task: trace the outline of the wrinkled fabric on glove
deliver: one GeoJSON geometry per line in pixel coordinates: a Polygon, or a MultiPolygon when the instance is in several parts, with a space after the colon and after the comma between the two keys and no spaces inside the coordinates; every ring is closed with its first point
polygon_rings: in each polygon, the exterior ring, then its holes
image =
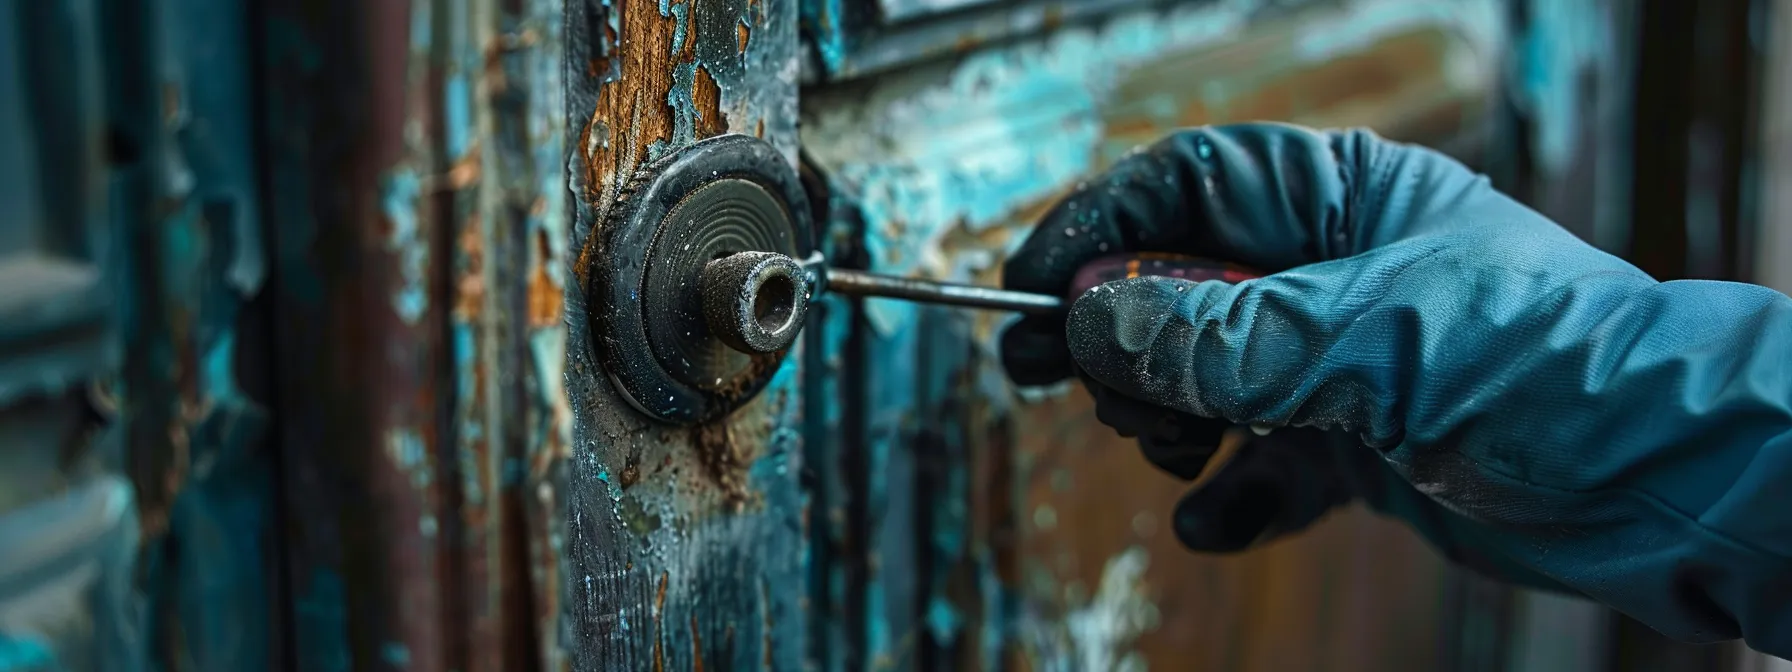
{"type": "Polygon", "coordinates": [[[1004,285],[1011,289],[1062,294],[1080,265],[1116,251],[1181,252],[1253,266],[1272,275],[1236,284],[1140,278],[1104,284],[1078,299],[1066,319],[1027,318],[1004,334],[1003,361],[1018,383],[1041,384],[1080,374],[1093,383],[1102,419],[1140,437],[1156,463],[1186,478],[1210,454],[1221,425],[1291,428],[1260,438],[1178,506],[1175,529],[1194,548],[1224,552],[1307,525],[1327,508],[1356,498],[1411,523],[1452,558],[1519,582],[1593,597],[1679,640],[1706,642],[1741,637],[1761,652],[1792,658],[1792,299],[1759,286],[1711,281],[1662,282],[1584,243],[1441,153],[1379,139],[1366,131],[1321,132],[1278,124],[1248,124],[1183,132],[1123,161],[1054,208],[1006,266],[1004,285]]]}

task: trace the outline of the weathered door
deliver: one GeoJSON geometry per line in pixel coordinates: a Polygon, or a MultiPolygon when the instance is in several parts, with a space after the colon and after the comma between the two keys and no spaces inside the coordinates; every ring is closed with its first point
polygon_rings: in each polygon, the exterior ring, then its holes
{"type": "MultiPolygon", "coordinates": [[[[995,363],[994,337],[1008,316],[876,301],[819,301],[798,346],[741,409],[690,428],[652,421],[617,393],[593,310],[594,269],[638,251],[600,245],[641,167],[713,135],[755,136],[803,179],[817,246],[832,263],[897,274],[994,283],[1005,252],[1054,198],[1131,147],[1185,125],[1252,119],[1363,126],[1443,147],[1492,170],[1521,165],[1538,185],[1564,173],[1611,175],[1624,157],[1574,148],[1616,146],[1611,125],[1576,123],[1581,84],[1620,69],[1606,46],[1621,13],[1503,0],[1002,0],[19,0],[0,7],[0,264],[0,669],[223,670],[1505,669],[1506,661],[1571,661],[1589,648],[1508,654],[1513,609],[1548,609],[1556,632],[1597,622],[1583,607],[1518,599],[1447,567],[1399,526],[1351,511],[1292,541],[1240,557],[1197,557],[1180,549],[1161,521],[1181,489],[1095,420],[1080,389],[1013,389],[995,363]]],[[[1599,119],[1620,118],[1616,94],[1598,99],[1599,119]]]]}

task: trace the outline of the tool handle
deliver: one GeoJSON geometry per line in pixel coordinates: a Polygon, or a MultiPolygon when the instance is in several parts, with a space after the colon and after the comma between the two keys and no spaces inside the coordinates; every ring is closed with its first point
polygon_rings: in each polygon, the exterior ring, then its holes
{"type": "Polygon", "coordinates": [[[1066,306],[1093,287],[1112,281],[1143,276],[1162,276],[1194,281],[1219,280],[1230,283],[1261,277],[1261,273],[1242,266],[1193,256],[1165,253],[1121,253],[1099,258],[1080,268],[1073,278],[1066,306]]]}

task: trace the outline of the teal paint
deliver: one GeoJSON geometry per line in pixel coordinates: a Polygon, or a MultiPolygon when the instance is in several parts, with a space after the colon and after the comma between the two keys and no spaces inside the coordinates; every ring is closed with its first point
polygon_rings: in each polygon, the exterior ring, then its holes
{"type": "Polygon", "coordinates": [[[472,148],[475,130],[472,125],[472,95],[471,86],[466,75],[457,73],[448,76],[443,85],[444,111],[443,125],[444,131],[444,152],[452,159],[462,157],[472,148]]]}
{"type": "Polygon", "coordinates": [[[1583,126],[1592,122],[1581,117],[1583,108],[1578,80],[1583,73],[1592,68],[1609,69],[1618,57],[1616,36],[1612,31],[1602,2],[1555,2],[1548,0],[1527,0],[1528,22],[1516,42],[1515,67],[1517,71],[1511,95],[1532,120],[1534,128],[1532,144],[1536,162],[1546,174],[1556,174],[1567,169],[1575,154],[1575,146],[1583,126]]]}
{"type": "MultiPolygon", "coordinates": [[[[450,332],[456,382],[456,396],[459,401],[455,412],[457,431],[455,443],[464,505],[474,507],[483,506],[487,500],[486,488],[479,477],[482,473],[479,452],[473,449],[473,445],[486,443],[489,439],[484,418],[488,408],[474,406],[471,402],[480,391],[479,360],[481,356],[477,324],[457,316],[451,321],[450,332]]],[[[496,452],[502,448],[487,446],[487,452],[496,452]]]]}
{"type": "Polygon", "coordinates": [[[980,544],[975,557],[977,576],[976,584],[985,610],[980,628],[976,634],[980,647],[981,669],[990,670],[1000,669],[1005,644],[1011,639],[1015,596],[1012,590],[1006,586],[996,570],[993,550],[986,545],[980,544]]]}
{"type": "Polygon", "coordinates": [[[234,372],[234,360],[236,353],[234,332],[225,332],[218,335],[203,355],[201,383],[202,388],[209,391],[210,396],[240,403],[244,401],[236,384],[234,372]]]}
{"type": "Polygon", "coordinates": [[[941,596],[936,595],[929,602],[927,613],[925,617],[926,625],[935,639],[943,643],[949,643],[956,639],[963,624],[962,618],[956,609],[949,600],[941,596]]]}
{"type": "Polygon", "coordinates": [[[400,471],[407,475],[413,487],[421,491],[429,486],[433,478],[431,462],[425,441],[415,429],[404,427],[400,427],[392,429],[386,440],[386,448],[393,465],[400,471]]]}
{"type": "Polygon", "coordinates": [[[671,0],[660,0],[659,7],[661,16],[673,18],[675,22],[675,30],[671,50],[672,54],[676,54],[683,50],[688,31],[689,3],[694,0],[681,0],[675,3],[671,0]]]}
{"type": "Polygon", "coordinates": [[[38,640],[9,635],[0,631],[0,672],[58,672],[63,669],[47,646],[38,640]]]}
{"type": "Polygon", "coordinates": [[[381,657],[384,662],[394,667],[402,668],[409,667],[411,660],[411,655],[408,647],[400,642],[388,642],[381,646],[381,657]]]}
{"type": "MultiPolygon", "coordinates": [[[[261,177],[251,77],[256,68],[247,28],[248,4],[239,0],[167,0],[140,6],[144,16],[107,16],[141,34],[153,54],[105,76],[127,81],[140,66],[149,78],[137,84],[153,89],[160,104],[131,111],[149,117],[146,160],[156,163],[152,204],[115,201],[132,225],[154,231],[151,245],[133,245],[122,252],[158,274],[154,281],[131,277],[134,309],[161,313],[140,321],[127,346],[157,382],[134,376],[120,384],[126,408],[168,408],[167,440],[130,445],[136,455],[165,452],[168,468],[181,474],[180,489],[161,494],[166,528],[144,539],[135,578],[150,622],[130,626],[155,633],[159,641],[133,644],[183,651],[183,661],[194,669],[256,669],[270,665],[270,618],[275,611],[266,570],[272,566],[267,532],[273,512],[271,453],[265,449],[272,417],[239,383],[236,363],[266,356],[263,344],[238,340],[248,301],[262,290],[267,271],[258,181],[261,177]],[[158,620],[166,614],[179,621],[179,630],[167,630],[158,620]]],[[[126,423],[155,423],[155,414],[134,415],[126,423]]]]}
{"type": "Polygon", "coordinates": [[[411,51],[420,54],[428,54],[435,42],[433,19],[430,9],[433,3],[429,2],[419,2],[412,5],[409,26],[409,43],[411,51]]]}
{"type": "Polygon", "coordinates": [[[310,574],[294,582],[295,589],[293,611],[302,629],[305,645],[294,648],[297,670],[323,672],[348,672],[354,668],[349,653],[347,599],[346,588],[340,574],[320,566],[314,568],[310,574]]]}
{"type": "Polygon", "coordinates": [[[807,44],[816,50],[827,72],[840,71],[846,60],[849,49],[847,18],[849,11],[844,0],[802,0],[800,18],[807,44]]]}
{"type": "Polygon", "coordinates": [[[417,325],[429,305],[428,271],[429,263],[429,248],[417,212],[422,185],[415,171],[408,167],[399,167],[382,179],[381,194],[381,208],[390,227],[388,247],[400,262],[396,271],[399,277],[397,293],[391,299],[394,311],[406,324],[417,325]]]}

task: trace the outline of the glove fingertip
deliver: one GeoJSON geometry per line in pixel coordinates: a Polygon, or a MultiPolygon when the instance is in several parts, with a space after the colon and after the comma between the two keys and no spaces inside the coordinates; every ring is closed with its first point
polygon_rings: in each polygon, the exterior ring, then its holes
{"type": "Polygon", "coordinates": [[[1090,290],[1076,300],[1069,313],[1066,330],[1069,351],[1077,366],[1099,381],[1138,399],[1164,405],[1170,401],[1143,383],[1154,375],[1153,368],[1174,367],[1177,357],[1166,351],[1167,357],[1152,357],[1153,352],[1175,346],[1161,342],[1168,324],[1193,306],[1185,303],[1196,283],[1171,278],[1140,277],[1106,283],[1090,290]]]}

